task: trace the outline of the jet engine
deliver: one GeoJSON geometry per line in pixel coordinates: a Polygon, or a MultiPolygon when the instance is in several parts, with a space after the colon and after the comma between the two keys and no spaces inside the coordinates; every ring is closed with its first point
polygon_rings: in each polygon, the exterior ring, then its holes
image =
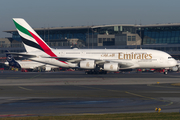
{"type": "Polygon", "coordinates": [[[110,71],[119,71],[119,68],[118,63],[105,63],[103,68],[105,69],[103,70],[110,71]]]}
{"type": "Polygon", "coordinates": [[[93,69],[97,66],[96,65],[94,60],[87,60],[83,61],[80,61],[80,65],[79,63],[80,68],[87,69],[93,69]]]}
{"type": "Polygon", "coordinates": [[[174,66],[173,68],[172,66],[172,71],[178,71],[178,66],[174,66]]]}
{"type": "Polygon", "coordinates": [[[51,71],[51,67],[46,66],[45,69],[45,71],[51,71]]]}

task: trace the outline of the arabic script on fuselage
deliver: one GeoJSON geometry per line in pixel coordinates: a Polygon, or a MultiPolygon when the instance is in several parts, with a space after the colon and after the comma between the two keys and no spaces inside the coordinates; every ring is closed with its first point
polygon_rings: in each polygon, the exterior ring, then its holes
{"type": "Polygon", "coordinates": [[[116,55],[114,54],[102,54],[101,57],[114,57],[116,55]]]}
{"type": "MultiPolygon", "coordinates": [[[[118,59],[123,59],[121,60],[125,59],[123,60],[134,59],[140,59],[138,60],[142,59],[145,60],[152,59],[152,54],[142,53],[132,53],[134,52],[130,53],[125,53],[121,52],[119,53],[118,54],[118,59]]],[[[115,56],[114,52],[113,54],[102,54],[101,57],[115,57],[115,56]]]]}

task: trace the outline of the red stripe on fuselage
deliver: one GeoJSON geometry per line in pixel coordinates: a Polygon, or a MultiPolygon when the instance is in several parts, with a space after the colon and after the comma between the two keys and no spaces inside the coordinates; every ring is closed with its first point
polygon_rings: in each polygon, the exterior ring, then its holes
{"type": "MultiPolygon", "coordinates": [[[[45,43],[35,35],[31,32],[28,30],[29,32],[37,42],[44,51],[44,52],[52,57],[57,57],[45,43]]],[[[58,61],[65,63],[65,64],[69,64],[63,61],[59,61],[61,60],[58,61]]],[[[58,60],[58,58],[54,58],[57,60],[58,60]]]]}

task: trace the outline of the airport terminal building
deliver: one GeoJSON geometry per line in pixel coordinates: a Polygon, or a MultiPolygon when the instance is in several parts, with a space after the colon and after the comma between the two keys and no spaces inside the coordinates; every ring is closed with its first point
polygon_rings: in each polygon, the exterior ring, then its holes
{"type": "MultiPolygon", "coordinates": [[[[161,50],[167,52],[177,59],[180,59],[180,23],[174,23],[170,24],[166,24],[144,25],[139,25],[123,24],[109,25],[91,26],[65,27],[43,28],[34,28],[34,29],[51,47],[56,48],[70,48],[70,46],[78,47],[81,49],[92,49],[94,48],[99,49],[103,48],[110,49],[154,49],[161,50]]],[[[13,52],[20,52],[25,51],[25,50],[21,42],[21,38],[16,30],[7,30],[9,31],[4,31],[4,32],[12,34],[12,37],[7,39],[11,42],[9,44],[5,44],[4,42],[0,40],[0,46],[1,44],[0,53],[1,53],[8,49],[9,50],[13,52]]]]}

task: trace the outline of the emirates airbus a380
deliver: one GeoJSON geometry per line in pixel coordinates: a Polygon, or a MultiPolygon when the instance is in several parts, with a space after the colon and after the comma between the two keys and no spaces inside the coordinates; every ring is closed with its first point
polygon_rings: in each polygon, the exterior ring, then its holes
{"type": "Polygon", "coordinates": [[[144,49],[54,49],[49,47],[42,39],[30,26],[24,19],[20,18],[13,18],[13,20],[17,30],[21,37],[26,50],[26,52],[18,53],[12,53],[10,54],[14,54],[28,57],[31,60],[38,62],[52,65],[57,66],[69,68],[78,68],[90,70],[91,71],[86,73],[98,73],[99,70],[104,71],[101,73],[105,73],[108,71],[118,71],[121,69],[147,68],[161,68],[159,69],[166,68],[176,66],[177,63],[175,59],[174,59],[168,54],[164,52],[158,50],[144,49]]]}

